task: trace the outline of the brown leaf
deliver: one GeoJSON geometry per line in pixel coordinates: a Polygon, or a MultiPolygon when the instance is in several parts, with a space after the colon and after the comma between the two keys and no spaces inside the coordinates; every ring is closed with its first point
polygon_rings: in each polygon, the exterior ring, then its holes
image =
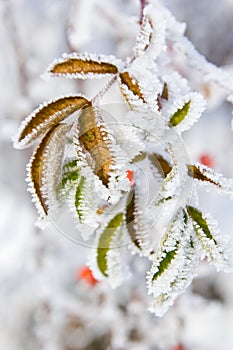
{"type": "Polygon", "coordinates": [[[159,173],[164,177],[165,177],[169,174],[172,169],[172,167],[168,161],[163,158],[163,156],[157,153],[152,153],[154,154],[149,155],[149,159],[153,165],[154,166],[158,169],[159,173]]]}
{"type": "Polygon", "coordinates": [[[205,174],[202,173],[200,168],[195,165],[187,165],[188,171],[188,175],[193,178],[202,181],[206,181],[215,185],[219,187],[221,187],[221,185],[205,175],[205,174]]]}
{"type": "Polygon", "coordinates": [[[76,95],[78,96],[72,96],[60,98],[48,103],[41,106],[32,112],[29,116],[21,125],[19,134],[14,144],[16,148],[23,148],[31,145],[38,137],[47,132],[47,130],[56,125],[76,111],[80,109],[86,105],[90,105],[90,102],[86,98],[76,95]]]}
{"type": "MultiPolygon", "coordinates": [[[[139,85],[136,79],[130,76],[131,75],[127,72],[122,72],[124,73],[120,73],[119,78],[120,76],[120,81],[122,85],[127,87],[131,92],[145,103],[146,102],[142,93],[139,85]]],[[[124,89],[121,88],[122,92],[124,96],[130,105],[130,102],[124,90],[124,89]]]]}
{"type": "Polygon", "coordinates": [[[59,60],[49,68],[49,73],[57,75],[70,75],[70,77],[75,77],[84,79],[90,77],[90,74],[95,75],[118,74],[118,68],[113,64],[109,62],[105,62],[101,55],[99,61],[87,56],[75,55],[70,55],[59,60]]]}
{"type": "Polygon", "coordinates": [[[162,99],[168,100],[169,96],[168,87],[166,82],[164,82],[163,89],[161,96],[162,99]]]}
{"type": "MultiPolygon", "coordinates": [[[[32,191],[36,196],[36,198],[43,209],[44,212],[47,216],[48,212],[48,202],[47,204],[48,197],[46,193],[42,189],[44,184],[46,180],[44,175],[47,152],[51,142],[55,143],[53,139],[56,133],[58,133],[58,141],[62,140],[62,136],[70,129],[70,125],[66,124],[60,124],[52,127],[47,133],[44,137],[39,145],[36,149],[31,160],[29,168],[29,178],[31,182],[32,191]]],[[[52,177],[55,172],[57,177],[57,169],[51,169],[51,175],[52,177]]],[[[61,144],[61,148],[62,146],[64,150],[64,144],[61,144]]],[[[62,168],[62,163],[59,167],[62,168]]],[[[46,170],[50,173],[49,169],[46,170]]],[[[57,146],[53,144],[53,146],[57,146]]],[[[59,151],[56,152],[59,153],[59,151]]]]}
{"type": "Polygon", "coordinates": [[[158,95],[157,100],[158,108],[159,112],[162,108],[163,106],[162,100],[168,100],[169,96],[169,94],[168,87],[166,82],[164,82],[162,93],[158,95]]]}
{"type": "Polygon", "coordinates": [[[98,125],[97,121],[97,117],[94,108],[88,107],[83,109],[80,115],[78,123],[79,129],[79,141],[82,146],[90,155],[94,163],[93,165],[94,173],[98,176],[105,186],[108,185],[111,168],[113,162],[113,158],[109,148],[108,134],[103,127],[98,125]]]}
{"type": "Polygon", "coordinates": [[[194,163],[196,164],[191,164],[187,165],[188,171],[188,175],[193,178],[197,180],[200,185],[208,186],[210,188],[214,189],[221,190],[219,193],[229,195],[232,199],[233,197],[233,183],[232,179],[226,178],[221,174],[217,173],[211,168],[199,163],[194,163]]]}

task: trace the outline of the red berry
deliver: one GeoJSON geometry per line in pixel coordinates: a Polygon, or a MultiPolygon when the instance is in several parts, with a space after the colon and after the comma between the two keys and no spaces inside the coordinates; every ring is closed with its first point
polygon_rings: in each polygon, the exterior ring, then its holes
{"type": "Polygon", "coordinates": [[[126,175],[130,182],[130,186],[133,186],[134,184],[134,172],[132,170],[128,170],[126,171],[127,175],[126,175]]]}
{"type": "Polygon", "coordinates": [[[206,166],[213,168],[214,166],[214,162],[213,157],[209,156],[211,155],[206,154],[202,154],[199,158],[200,163],[201,163],[206,166]]]}
{"type": "Polygon", "coordinates": [[[183,345],[179,344],[172,349],[173,350],[184,350],[184,349],[183,345]]]}
{"type": "Polygon", "coordinates": [[[88,285],[93,286],[97,284],[98,282],[94,277],[92,273],[92,272],[89,267],[85,266],[79,269],[76,274],[76,278],[79,280],[81,280],[85,281],[88,285]]]}

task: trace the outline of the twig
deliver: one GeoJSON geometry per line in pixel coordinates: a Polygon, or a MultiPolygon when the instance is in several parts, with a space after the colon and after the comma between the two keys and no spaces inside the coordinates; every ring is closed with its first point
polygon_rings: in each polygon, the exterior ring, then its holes
{"type": "Polygon", "coordinates": [[[143,12],[145,7],[147,3],[147,0],[140,0],[140,4],[141,6],[140,11],[140,15],[139,24],[142,24],[143,16],[143,12]]]}
{"type": "Polygon", "coordinates": [[[11,43],[15,54],[15,61],[17,65],[18,74],[21,93],[24,97],[28,95],[27,87],[28,79],[28,75],[25,62],[26,62],[26,58],[24,56],[23,52],[22,47],[18,33],[18,29],[14,19],[13,16],[13,11],[11,1],[10,2],[9,0],[5,2],[5,12],[4,14],[6,26],[9,34],[10,40],[11,43]]]}
{"type": "Polygon", "coordinates": [[[100,92],[92,99],[92,103],[94,104],[98,102],[97,101],[101,100],[102,98],[112,85],[113,85],[117,78],[117,75],[114,76],[114,77],[109,80],[102,90],[100,90],[100,92]]]}

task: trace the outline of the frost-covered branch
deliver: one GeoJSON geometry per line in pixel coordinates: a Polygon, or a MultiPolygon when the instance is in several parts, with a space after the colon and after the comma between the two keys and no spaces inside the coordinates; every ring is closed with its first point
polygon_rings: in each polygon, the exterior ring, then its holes
{"type": "Polygon", "coordinates": [[[84,53],[64,54],[49,66],[46,75],[52,78],[61,77],[72,79],[109,79],[104,88],[97,93],[92,100],[79,94],[64,96],[45,103],[33,111],[21,125],[14,141],[15,148],[23,148],[40,141],[28,166],[29,187],[39,212],[40,220],[45,222],[55,217],[56,211],[63,210],[62,204],[66,203],[75,220],[77,229],[85,241],[93,237],[95,247],[89,262],[96,279],[108,279],[114,288],[121,283],[127,270],[123,262],[123,247],[127,245],[132,253],[147,257],[152,264],[147,281],[149,294],[153,294],[154,302],[151,310],[161,316],[190,283],[195,275],[198,263],[206,257],[219,270],[230,270],[232,266],[230,255],[214,221],[192,203],[192,191],[198,183],[211,185],[219,191],[232,195],[232,182],[206,167],[190,162],[185,151],[183,133],[191,128],[199,119],[206,107],[207,102],[199,91],[194,91],[189,80],[177,71],[173,54],[169,48],[171,43],[179,55],[183,52],[189,64],[203,73],[206,81],[215,81],[223,88],[226,100],[232,92],[232,82],[226,72],[209,63],[195,49],[184,35],[185,26],[176,21],[169,11],[157,1],[141,1],[142,13],[132,57],[121,59],[114,56],[84,53]],[[113,82],[117,84],[127,111],[122,119],[110,123],[100,102],[113,82]],[[167,220],[162,230],[162,240],[157,239],[156,225],[162,218],[167,220]]]}

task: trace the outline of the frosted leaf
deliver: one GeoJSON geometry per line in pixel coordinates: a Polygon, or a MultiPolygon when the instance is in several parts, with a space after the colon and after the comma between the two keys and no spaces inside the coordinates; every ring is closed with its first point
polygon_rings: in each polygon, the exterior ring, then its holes
{"type": "Polygon", "coordinates": [[[150,53],[153,57],[155,60],[166,48],[166,29],[167,25],[165,15],[164,17],[163,9],[158,5],[160,4],[155,4],[154,6],[150,5],[146,6],[144,10],[144,16],[149,16],[150,19],[152,24],[153,31],[151,35],[150,44],[147,50],[149,55],[150,53]]]}
{"type": "Polygon", "coordinates": [[[138,89],[135,88],[135,85],[133,85],[134,91],[129,89],[126,84],[121,84],[122,91],[125,95],[130,106],[134,110],[139,110],[145,112],[149,110],[154,111],[158,111],[157,96],[162,91],[163,86],[159,77],[159,67],[155,61],[149,56],[144,55],[135,59],[130,65],[127,69],[128,74],[135,79],[135,83],[137,82],[138,89]],[[140,94],[136,93],[140,89],[140,94]]]}
{"type": "Polygon", "coordinates": [[[166,82],[164,82],[162,91],[161,92],[160,94],[159,92],[157,99],[158,109],[160,112],[163,106],[163,100],[164,100],[168,101],[169,97],[169,93],[168,86],[166,82]]]}
{"type": "Polygon", "coordinates": [[[197,163],[193,164],[187,165],[188,169],[188,173],[190,177],[194,178],[199,184],[204,186],[208,189],[213,189],[217,190],[220,194],[223,194],[230,195],[231,198],[233,198],[233,180],[224,178],[222,174],[214,173],[216,172],[212,169],[206,166],[199,163],[197,163]]]}
{"type": "Polygon", "coordinates": [[[71,182],[67,184],[64,190],[66,193],[66,200],[67,204],[75,223],[76,229],[80,232],[83,239],[86,240],[93,234],[100,223],[101,219],[98,214],[97,210],[101,201],[95,190],[95,185],[92,177],[84,177],[81,170],[80,170],[78,179],[71,182]]]}
{"type": "Polygon", "coordinates": [[[173,168],[168,174],[161,184],[161,182],[159,182],[160,187],[145,209],[144,214],[144,222],[149,224],[148,225],[152,229],[155,224],[165,221],[167,226],[167,222],[170,221],[171,217],[177,209],[175,208],[177,207],[180,194],[180,189],[179,185],[180,181],[179,175],[177,167],[173,167],[173,168]]]}
{"type": "Polygon", "coordinates": [[[121,60],[115,58],[115,56],[111,56],[91,54],[86,53],[82,54],[73,53],[71,54],[63,54],[62,58],[55,60],[48,68],[47,74],[50,76],[64,76],[68,78],[77,78],[81,79],[94,78],[101,78],[118,73],[118,67],[122,64],[121,60]]]}
{"type": "Polygon", "coordinates": [[[47,130],[56,125],[72,114],[76,111],[81,109],[86,105],[90,105],[90,102],[86,98],[81,95],[72,95],[69,96],[58,98],[51,100],[41,105],[30,114],[21,124],[17,135],[14,140],[14,147],[19,149],[27,147],[32,145],[36,140],[39,137],[47,132],[47,130]]]}
{"type": "Polygon", "coordinates": [[[127,197],[125,213],[124,218],[127,231],[130,239],[129,242],[130,242],[129,247],[132,253],[137,253],[142,256],[147,256],[152,251],[151,244],[149,237],[149,231],[148,227],[147,222],[144,217],[144,210],[146,203],[145,198],[145,194],[142,189],[141,189],[135,184],[132,188],[127,197]]]}
{"type": "Polygon", "coordinates": [[[181,208],[173,219],[165,234],[160,247],[154,256],[153,264],[148,274],[147,279],[148,293],[153,295],[155,299],[150,310],[158,316],[162,316],[174,302],[175,299],[182,293],[183,293],[192,280],[195,275],[195,270],[199,257],[196,253],[193,247],[191,236],[192,227],[187,220],[187,216],[181,208]]]}
{"type": "Polygon", "coordinates": [[[126,117],[129,122],[134,126],[141,143],[147,141],[152,143],[156,143],[160,142],[161,139],[165,138],[166,126],[166,122],[164,117],[162,116],[156,111],[145,110],[143,111],[131,111],[127,113],[126,117]]]}
{"type": "Polygon", "coordinates": [[[211,263],[215,266],[218,271],[222,270],[225,271],[231,271],[233,267],[232,262],[232,252],[228,251],[226,243],[223,238],[220,234],[216,221],[208,214],[204,214],[196,208],[191,206],[187,206],[187,210],[188,214],[192,220],[195,232],[197,236],[201,243],[202,248],[204,251],[205,255],[211,263]]]}
{"type": "Polygon", "coordinates": [[[68,160],[63,166],[62,173],[62,177],[57,189],[58,194],[62,200],[62,198],[66,198],[68,194],[70,189],[75,182],[79,181],[80,175],[80,170],[77,165],[77,159],[71,159],[73,160],[68,160]]]}
{"type": "Polygon", "coordinates": [[[148,156],[148,158],[154,169],[155,167],[157,171],[162,177],[166,177],[169,174],[172,169],[172,167],[169,161],[167,161],[161,154],[155,153],[153,153],[148,156]]]}
{"type": "Polygon", "coordinates": [[[179,183],[180,181],[178,169],[175,165],[172,169],[167,175],[162,185],[160,190],[156,196],[152,201],[151,205],[153,206],[153,205],[157,206],[163,203],[163,202],[171,200],[173,197],[177,197],[179,194],[179,183]]]}
{"type": "Polygon", "coordinates": [[[107,277],[108,275],[108,266],[107,257],[111,244],[111,242],[117,230],[118,230],[122,223],[123,219],[123,215],[124,214],[120,213],[111,219],[111,220],[103,231],[99,238],[98,246],[97,251],[97,262],[99,269],[103,275],[107,277]]]}
{"type": "Polygon", "coordinates": [[[27,181],[29,182],[29,190],[33,196],[33,200],[38,210],[39,214],[42,218],[46,215],[50,214],[56,208],[57,198],[57,186],[61,178],[62,166],[62,161],[67,133],[70,129],[70,125],[66,124],[59,124],[50,129],[41,142],[35,151],[27,167],[28,175],[27,181]]]}
{"type": "Polygon", "coordinates": [[[141,91],[141,89],[137,80],[133,77],[126,71],[119,74],[119,78],[120,88],[124,97],[129,105],[130,107],[131,105],[131,100],[136,101],[138,100],[139,103],[140,99],[142,103],[146,103],[145,99],[141,91]]]}
{"type": "Polygon", "coordinates": [[[63,183],[67,177],[72,176],[74,177],[74,181],[67,181],[67,185],[64,190],[67,195],[68,192],[68,205],[76,222],[76,227],[81,232],[83,239],[88,239],[94,232],[97,227],[101,227],[105,224],[113,205],[120,203],[120,200],[123,195],[123,191],[128,191],[130,185],[128,179],[127,179],[125,170],[117,169],[115,174],[118,179],[111,178],[109,184],[109,189],[104,185],[97,175],[94,174],[93,169],[88,163],[87,159],[87,155],[79,144],[74,145],[78,155],[75,166],[77,166],[79,178],[76,182],[77,173],[71,171],[70,166],[68,173],[64,173],[63,183]],[[83,178],[82,186],[80,188],[80,178],[83,178]]]}
{"type": "Polygon", "coordinates": [[[77,187],[80,181],[81,177],[80,172],[80,168],[78,167],[78,163],[77,159],[73,159],[68,161],[63,165],[63,169],[62,173],[61,180],[57,187],[58,200],[62,203],[67,201],[70,205],[72,211],[74,212],[75,195],[77,187]]]}
{"type": "Polygon", "coordinates": [[[157,102],[158,100],[158,107],[162,114],[167,120],[170,127],[175,127],[175,129],[179,134],[188,129],[198,120],[205,108],[206,102],[201,94],[196,92],[192,92],[188,84],[188,81],[184,78],[177,72],[172,72],[169,74],[162,74],[162,80],[164,81],[164,85],[158,95],[157,102]],[[163,93],[165,98],[161,99],[163,93]]]}
{"type": "Polygon", "coordinates": [[[169,92],[168,87],[166,82],[164,82],[163,89],[161,94],[161,98],[165,100],[168,100],[169,98],[169,92]]]}
{"type": "MultiPolygon", "coordinates": [[[[132,154],[127,154],[127,152],[118,145],[118,140],[107,124],[105,124],[98,109],[88,109],[83,110],[79,118],[77,132],[75,135],[74,140],[75,146],[78,153],[79,165],[83,176],[90,176],[95,180],[97,194],[104,200],[108,199],[108,203],[115,204],[122,198],[122,193],[129,191],[129,182],[126,176],[126,172],[129,163],[132,158],[132,154]]],[[[133,155],[138,154],[138,152],[135,148],[133,155]]],[[[140,149],[143,145],[139,145],[140,149]]]]}
{"type": "Polygon", "coordinates": [[[179,134],[191,128],[192,125],[199,119],[205,108],[205,102],[203,98],[200,94],[196,93],[191,93],[175,101],[173,105],[169,109],[170,116],[169,119],[169,126],[174,127],[179,134]]]}
{"type": "Polygon", "coordinates": [[[128,122],[124,122],[123,124],[121,123],[115,125],[111,125],[111,130],[113,133],[114,137],[117,141],[117,143],[123,153],[124,157],[125,157],[131,161],[132,160],[138,155],[143,153],[145,150],[145,146],[141,139],[138,135],[138,130],[132,125],[128,122]]]}
{"type": "MultiPolygon", "coordinates": [[[[58,187],[59,195],[59,201],[66,202],[75,222],[77,230],[81,232],[82,238],[85,240],[89,238],[94,232],[96,228],[100,225],[103,220],[100,216],[100,204],[104,202],[99,195],[104,192],[100,190],[106,187],[99,181],[96,185],[96,178],[92,171],[88,166],[84,166],[82,158],[80,157],[77,159],[73,159],[67,162],[63,167],[63,172],[62,179],[58,187]],[[97,188],[99,184],[100,188],[97,188]]],[[[105,201],[107,198],[108,194],[104,193],[105,201]]]]}
{"type": "Polygon", "coordinates": [[[164,93],[164,98],[165,96],[163,103],[163,112],[167,115],[169,116],[169,113],[166,112],[167,110],[166,106],[170,107],[171,103],[172,104],[183,95],[186,95],[191,92],[191,90],[187,80],[183,77],[177,72],[176,71],[172,71],[168,73],[167,73],[165,69],[164,73],[162,70],[161,78],[164,82],[162,87],[161,90],[161,96],[164,90],[164,93]],[[164,88],[165,90],[165,83],[166,85],[166,92],[165,94],[164,88]]]}
{"type": "Polygon", "coordinates": [[[169,124],[170,127],[174,127],[180,124],[185,118],[189,112],[190,108],[190,105],[191,101],[189,100],[170,117],[169,124]]]}
{"type": "Polygon", "coordinates": [[[135,55],[136,57],[143,54],[146,51],[150,44],[152,40],[153,30],[153,26],[152,21],[149,15],[146,15],[144,14],[140,28],[139,33],[136,39],[136,44],[134,50],[135,55]]]}
{"type": "Polygon", "coordinates": [[[108,188],[104,185],[97,175],[95,175],[93,171],[93,167],[90,164],[89,158],[87,153],[85,151],[80,145],[78,140],[78,136],[74,136],[74,141],[75,149],[77,153],[77,164],[80,169],[80,174],[89,180],[93,183],[93,189],[95,193],[98,196],[102,199],[106,201],[109,196],[109,192],[108,188]]]}
{"type": "Polygon", "coordinates": [[[99,121],[100,117],[97,112],[94,108],[87,108],[82,110],[78,120],[78,130],[79,134],[78,138],[80,144],[86,152],[88,152],[90,156],[93,161],[93,171],[100,179],[105,186],[108,187],[110,173],[113,163],[113,158],[109,148],[109,143],[108,134],[100,124],[99,121]]]}
{"type": "Polygon", "coordinates": [[[125,216],[126,225],[127,229],[128,232],[132,242],[135,244],[138,249],[141,249],[140,244],[137,238],[135,224],[135,219],[137,215],[136,201],[135,186],[134,186],[132,190],[129,193],[127,200],[125,216]]]}
{"type": "Polygon", "coordinates": [[[81,177],[78,186],[76,187],[75,194],[75,206],[77,214],[79,218],[80,223],[82,223],[82,219],[83,215],[81,207],[82,203],[84,199],[84,194],[85,182],[85,178],[83,177],[81,177]]]}
{"type": "Polygon", "coordinates": [[[146,157],[146,153],[144,152],[139,151],[137,155],[135,155],[130,162],[131,163],[137,163],[144,160],[146,157]]]}
{"type": "Polygon", "coordinates": [[[125,261],[123,254],[123,250],[126,242],[124,238],[124,233],[122,227],[120,227],[113,236],[111,240],[110,247],[110,248],[107,253],[107,270],[108,280],[113,289],[114,288],[118,287],[127,276],[128,274],[128,268],[125,261]]]}
{"type": "MultiPolygon", "coordinates": [[[[167,225],[167,220],[176,212],[179,207],[185,206],[188,200],[190,200],[192,193],[192,180],[187,176],[187,172],[185,172],[185,168],[183,169],[182,165],[175,165],[170,171],[163,180],[159,179],[159,189],[150,202],[145,211],[146,218],[153,217],[154,222],[165,222],[165,225],[167,225]]],[[[163,177],[166,174],[162,174],[163,177]]]]}

